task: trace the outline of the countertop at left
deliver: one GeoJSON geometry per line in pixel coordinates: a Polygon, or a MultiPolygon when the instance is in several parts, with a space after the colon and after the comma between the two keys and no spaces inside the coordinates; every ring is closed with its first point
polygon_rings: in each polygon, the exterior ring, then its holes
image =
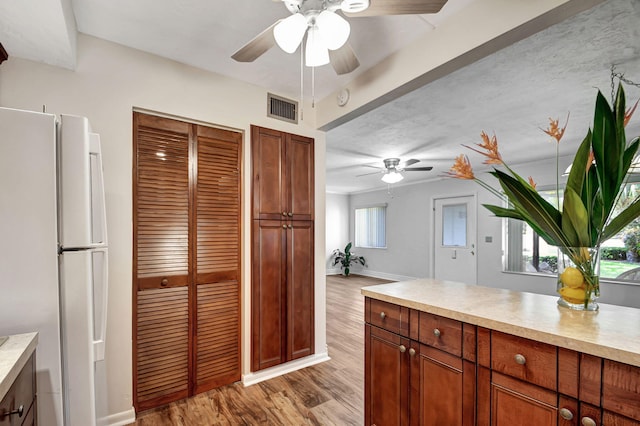
{"type": "Polygon", "coordinates": [[[37,332],[23,334],[11,335],[7,341],[0,346],[0,400],[2,400],[26,363],[37,347],[38,336],[37,332]]]}

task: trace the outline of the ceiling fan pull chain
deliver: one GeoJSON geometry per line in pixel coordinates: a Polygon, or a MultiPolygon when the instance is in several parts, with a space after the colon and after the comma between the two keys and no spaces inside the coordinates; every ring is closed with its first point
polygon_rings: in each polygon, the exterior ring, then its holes
{"type": "Polygon", "coordinates": [[[300,120],[302,121],[304,120],[303,116],[304,106],[304,94],[303,96],[304,88],[304,81],[303,77],[304,65],[304,50],[302,47],[302,43],[300,46],[300,102],[300,120]]]}
{"type": "Polygon", "coordinates": [[[315,67],[312,67],[311,73],[312,79],[312,108],[315,108],[315,67]]]}

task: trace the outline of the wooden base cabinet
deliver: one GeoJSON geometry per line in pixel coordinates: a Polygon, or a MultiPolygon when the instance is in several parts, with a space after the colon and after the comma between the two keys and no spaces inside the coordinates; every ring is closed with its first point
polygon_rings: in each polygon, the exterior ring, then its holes
{"type": "MultiPolygon", "coordinates": [[[[463,358],[463,340],[462,323],[452,321],[378,301],[368,301],[366,305],[365,348],[365,425],[448,425],[473,426],[475,421],[475,363],[463,358]]],[[[474,359],[474,349],[464,353],[474,359]]]]}
{"type": "Polygon", "coordinates": [[[0,426],[33,426],[37,425],[36,377],[35,362],[35,353],[32,354],[3,398],[0,402],[0,426]]]}
{"type": "Polygon", "coordinates": [[[640,426],[640,367],[629,365],[485,328],[367,297],[365,303],[365,425],[422,425],[445,426],[457,425],[500,426],[640,426]]]}

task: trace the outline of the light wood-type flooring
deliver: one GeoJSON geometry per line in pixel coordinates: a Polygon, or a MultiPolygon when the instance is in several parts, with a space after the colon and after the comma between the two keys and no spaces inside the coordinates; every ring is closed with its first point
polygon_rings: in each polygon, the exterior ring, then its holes
{"type": "Polygon", "coordinates": [[[382,283],[389,281],[354,275],[348,276],[327,276],[327,339],[330,361],[247,387],[239,383],[227,386],[139,414],[137,421],[133,425],[148,426],[182,425],[186,426],[233,425],[283,425],[287,426],[310,425],[362,425],[364,421],[364,341],[363,314],[364,300],[360,292],[360,287],[382,283]]]}

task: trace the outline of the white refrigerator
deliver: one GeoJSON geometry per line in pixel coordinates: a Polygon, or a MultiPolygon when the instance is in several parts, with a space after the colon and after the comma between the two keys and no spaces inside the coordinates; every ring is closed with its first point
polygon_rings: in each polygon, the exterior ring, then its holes
{"type": "Polygon", "coordinates": [[[96,402],[95,363],[104,360],[107,304],[107,238],[101,154],[99,135],[92,133],[87,118],[67,115],[56,116],[49,114],[4,108],[0,108],[0,336],[36,331],[40,334],[36,355],[38,424],[42,426],[94,426],[96,422],[96,402]]]}

